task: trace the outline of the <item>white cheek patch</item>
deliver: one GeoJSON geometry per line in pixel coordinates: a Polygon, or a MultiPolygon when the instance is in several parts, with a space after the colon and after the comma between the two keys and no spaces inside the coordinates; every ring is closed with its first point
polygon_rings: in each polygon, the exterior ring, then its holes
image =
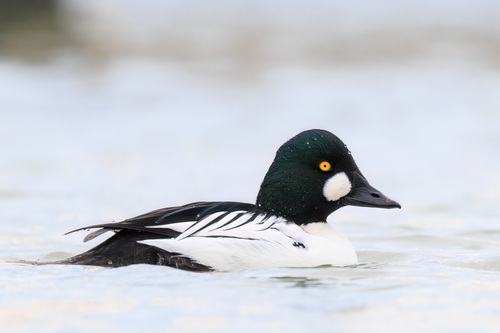
{"type": "Polygon", "coordinates": [[[345,173],[341,172],[336,174],[332,177],[326,181],[323,190],[323,194],[328,201],[335,201],[345,196],[351,191],[352,185],[349,179],[345,173]]]}

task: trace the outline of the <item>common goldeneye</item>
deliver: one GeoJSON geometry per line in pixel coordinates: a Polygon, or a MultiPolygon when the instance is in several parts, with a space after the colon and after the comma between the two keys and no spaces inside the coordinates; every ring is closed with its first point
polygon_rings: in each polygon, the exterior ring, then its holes
{"type": "Polygon", "coordinates": [[[197,202],[182,206],[159,209],[121,222],[94,225],[70,231],[99,228],[86,236],[85,242],[109,231],[116,232],[113,236],[86,252],[55,263],[115,267],[137,264],[163,265],[191,271],[229,271],[278,267],[313,267],[323,265],[350,265],[358,263],[356,253],[348,239],[325,221],[331,213],[345,205],[386,208],[402,208],[398,203],[388,198],[369,184],[360,171],[345,144],[336,136],[328,131],[313,129],[298,134],[280,147],[261,185],[256,204],[233,202],[197,202]]]}

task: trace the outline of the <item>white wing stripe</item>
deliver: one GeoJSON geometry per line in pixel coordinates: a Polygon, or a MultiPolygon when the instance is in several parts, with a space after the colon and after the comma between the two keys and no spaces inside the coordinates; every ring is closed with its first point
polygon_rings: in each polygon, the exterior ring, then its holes
{"type": "Polygon", "coordinates": [[[239,233],[237,229],[243,227],[247,224],[252,224],[255,231],[268,229],[274,223],[275,219],[271,218],[268,214],[258,214],[251,212],[241,210],[232,212],[222,211],[211,214],[197,221],[191,221],[161,225],[157,225],[147,226],[148,229],[162,228],[166,228],[182,233],[175,239],[180,240],[193,236],[216,237],[222,235],[229,237],[234,233],[239,233]],[[230,230],[236,230],[233,232],[230,230]]]}
{"type": "Polygon", "coordinates": [[[263,239],[265,232],[276,223],[286,222],[283,219],[275,217],[270,217],[266,214],[260,214],[256,216],[255,213],[246,213],[233,220],[231,223],[227,224],[225,228],[208,228],[202,229],[195,233],[186,233],[186,235],[182,234],[175,239],[177,240],[181,240],[188,237],[219,237],[228,238],[263,239]]]}
{"type": "Polygon", "coordinates": [[[235,218],[236,216],[241,214],[243,212],[239,211],[235,211],[237,212],[232,212],[228,214],[215,223],[204,228],[202,230],[208,233],[215,230],[220,228],[227,224],[227,225],[231,225],[232,223],[240,218],[236,219],[235,218]]]}
{"type": "Polygon", "coordinates": [[[255,217],[256,219],[255,213],[246,213],[226,226],[222,231],[227,231],[238,228],[246,224],[251,222],[255,222],[255,217]]]}
{"type": "Polygon", "coordinates": [[[276,224],[286,223],[285,219],[265,213],[250,212],[242,210],[236,211],[221,211],[210,214],[197,221],[192,221],[162,225],[148,226],[148,228],[166,228],[182,233],[174,239],[178,241],[193,237],[204,237],[211,238],[215,237],[228,238],[255,239],[262,239],[264,234],[266,234],[273,229],[276,224]]]}
{"type": "Polygon", "coordinates": [[[218,229],[225,225],[229,226],[243,218],[246,214],[241,215],[242,211],[236,211],[228,213],[227,211],[222,211],[211,214],[205,217],[187,229],[180,235],[175,239],[180,240],[188,237],[197,235],[201,233],[208,235],[213,231],[218,229]]]}
{"type": "Polygon", "coordinates": [[[181,222],[173,223],[166,225],[156,225],[148,226],[145,228],[150,229],[168,229],[182,233],[189,229],[192,225],[196,223],[196,221],[190,221],[186,222],[181,222]]]}
{"type": "Polygon", "coordinates": [[[218,217],[222,215],[228,213],[225,211],[221,211],[212,214],[200,220],[199,219],[197,223],[195,223],[185,230],[182,234],[177,237],[177,239],[180,239],[188,237],[201,230],[206,227],[209,223],[218,217]]]}
{"type": "Polygon", "coordinates": [[[214,230],[219,229],[227,226],[238,220],[248,213],[245,211],[239,211],[234,213],[236,213],[230,220],[226,221],[223,221],[226,223],[222,223],[212,230],[214,230]]]}

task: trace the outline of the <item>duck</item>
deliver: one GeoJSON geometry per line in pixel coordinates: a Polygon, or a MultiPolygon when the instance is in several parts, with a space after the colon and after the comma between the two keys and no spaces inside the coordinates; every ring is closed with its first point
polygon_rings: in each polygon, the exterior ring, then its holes
{"type": "Polygon", "coordinates": [[[348,239],[327,222],[327,217],[340,208],[347,206],[383,208],[401,208],[400,204],[386,196],[370,185],[359,169],[346,145],[337,136],[326,130],[313,129],[302,132],[285,142],[278,150],[262,182],[254,204],[230,201],[206,201],[159,209],[119,222],[97,224],[73,230],[66,234],[84,230],[94,230],[84,238],[84,243],[111,231],[112,235],[96,246],[85,252],[53,263],[60,264],[117,267],[139,264],[161,265],[194,272],[225,271],[277,268],[299,268],[325,266],[345,266],[356,265],[358,261],[355,249],[348,239]]]}

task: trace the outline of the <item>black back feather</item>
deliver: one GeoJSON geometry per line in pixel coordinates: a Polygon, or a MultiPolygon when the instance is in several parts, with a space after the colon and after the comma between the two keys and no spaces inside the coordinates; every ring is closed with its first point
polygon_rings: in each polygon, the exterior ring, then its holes
{"type": "Polygon", "coordinates": [[[205,217],[221,211],[225,212],[223,216],[235,211],[256,212],[263,211],[252,204],[233,202],[196,202],[187,205],[160,209],[119,222],[99,224],[77,229],[69,232],[67,234],[82,230],[99,228],[85,237],[84,241],[90,240],[109,231],[116,231],[115,235],[88,251],[65,260],[54,262],[58,264],[89,265],[108,267],[117,267],[135,264],[147,264],[168,266],[191,271],[210,271],[212,267],[207,267],[177,253],[172,253],[154,246],[138,243],[143,240],[176,238],[180,233],[167,227],[173,224],[192,221],[200,221],[205,217]]]}

